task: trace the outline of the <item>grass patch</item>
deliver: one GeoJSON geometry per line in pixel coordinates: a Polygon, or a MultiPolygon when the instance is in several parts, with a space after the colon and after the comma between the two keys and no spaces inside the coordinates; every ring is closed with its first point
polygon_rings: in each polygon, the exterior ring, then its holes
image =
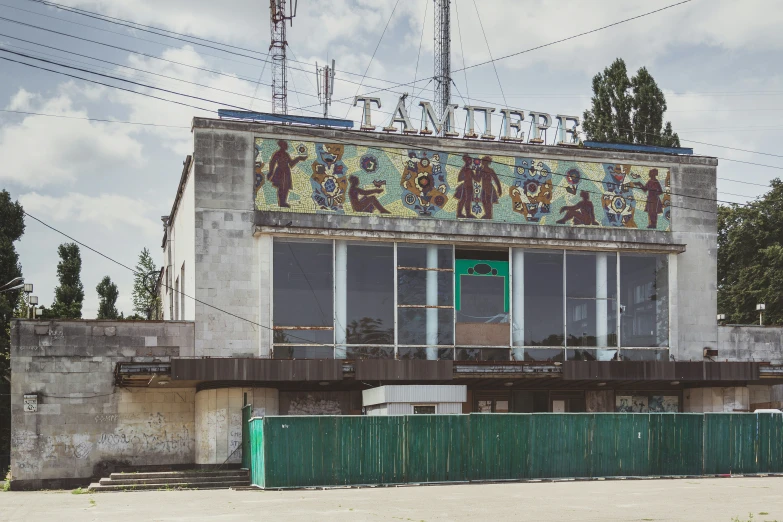
{"type": "Polygon", "coordinates": [[[85,494],[89,493],[89,491],[80,487],[77,488],[71,491],[72,494],[77,495],[85,494]]]}
{"type": "Polygon", "coordinates": [[[90,505],[90,507],[94,507],[96,506],[96,502],[95,500],[91,498],[89,501],[90,505]]]}

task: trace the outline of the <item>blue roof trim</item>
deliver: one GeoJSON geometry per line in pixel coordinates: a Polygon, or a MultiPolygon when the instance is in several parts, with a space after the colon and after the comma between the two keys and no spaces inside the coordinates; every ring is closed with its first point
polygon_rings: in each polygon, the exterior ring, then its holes
{"type": "Polygon", "coordinates": [[[300,124],[347,128],[353,128],[353,121],[349,120],[331,118],[311,117],[288,115],[279,115],[267,113],[245,111],[233,110],[219,109],[218,114],[220,118],[226,118],[268,122],[300,124]]]}
{"type": "Polygon", "coordinates": [[[693,148],[666,147],[634,144],[608,143],[592,141],[584,141],[583,143],[585,147],[590,148],[609,149],[633,152],[639,152],[660,153],[684,155],[693,155],[693,148]]]}

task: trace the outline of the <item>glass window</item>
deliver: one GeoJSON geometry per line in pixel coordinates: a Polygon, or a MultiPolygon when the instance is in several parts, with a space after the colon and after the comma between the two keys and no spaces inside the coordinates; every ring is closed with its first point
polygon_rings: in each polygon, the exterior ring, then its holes
{"type": "Polygon", "coordinates": [[[436,414],[436,405],[414,405],[414,414],[436,414]]]}
{"type": "Polygon", "coordinates": [[[508,250],[500,251],[475,252],[471,251],[458,251],[455,263],[455,284],[457,293],[455,298],[456,316],[456,343],[471,346],[510,346],[509,306],[510,298],[508,250]]]}
{"type": "Polygon", "coordinates": [[[379,344],[394,345],[394,273],[393,244],[365,244],[348,244],[347,249],[347,304],[346,339],[348,344],[370,345],[379,344]]]}
{"type": "Polygon", "coordinates": [[[563,332],[563,251],[553,252],[535,252],[525,251],[524,256],[524,346],[563,346],[564,337],[563,332]]]}
{"type": "Polygon", "coordinates": [[[617,347],[616,323],[617,311],[616,270],[616,253],[594,253],[568,252],[566,256],[566,322],[567,346],[602,347],[617,347]]]}
{"type": "Polygon", "coordinates": [[[668,347],[669,319],[668,260],[667,255],[642,255],[622,254],[620,262],[621,315],[621,345],[631,347],[668,347]]]}
{"type": "MultiPolygon", "coordinates": [[[[332,243],[316,241],[291,241],[275,237],[273,251],[273,320],[275,328],[286,327],[333,327],[333,278],[332,243]]],[[[310,335],[303,332],[286,332],[290,337],[294,335],[305,337],[310,335]]],[[[328,331],[326,339],[331,343],[332,332],[328,331]]],[[[319,334],[319,342],[323,340],[323,334],[319,334]]],[[[295,344],[303,340],[293,340],[295,344]]]]}

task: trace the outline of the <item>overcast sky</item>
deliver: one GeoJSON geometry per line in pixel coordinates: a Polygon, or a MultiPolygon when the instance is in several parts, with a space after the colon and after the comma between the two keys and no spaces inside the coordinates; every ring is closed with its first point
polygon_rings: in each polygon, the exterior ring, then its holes
{"type": "MultiPolygon", "coordinates": [[[[783,158],[724,149],[731,147],[779,154],[783,127],[777,120],[783,115],[783,58],[783,0],[694,0],[686,4],[569,41],[496,62],[498,79],[491,63],[454,74],[453,102],[580,115],[589,107],[592,76],[621,56],[632,72],[645,65],[667,94],[668,115],[685,146],[693,146],[697,154],[719,156],[719,199],[742,202],[766,191],[762,186],[781,174],[783,158]],[[732,162],[728,159],[773,165],[777,169],[732,162]]],[[[0,59],[0,184],[32,214],[121,262],[134,266],[141,248],[148,247],[160,264],[162,231],[160,216],[169,214],[185,156],[192,151],[191,117],[216,115],[0,59]],[[159,126],[94,122],[78,117],[163,125],[159,126]],[[61,119],[8,112],[21,111],[69,116],[61,119]]],[[[234,48],[238,56],[70,13],[27,0],[0,0],[0,17],[123,48],[113,48],[0,19],[0,47],[213,100],[218,103],[189,100],[73,70],[66,72],[215,110],[228,104],[269,112],[272,79],[264,55],[234,48]]],[[[288,29],[289,54],[301,63],[290,63],[289,113],[316,115],[314,63],[336,59],[338,73],[331,115],[359,120],[360,111],[341,99],[396,83],[420,82],[381,93],[384,111],[392,111],[400,91],[431,100],[433,65],[433,4],[428,0],[300,0],[293,26],[288,29]],[[369,78],[358,85],[369,63],[369,78]]],[[[452,2],[452,69],[457,69],[567,37],[672,4],[675,0],[456,0],[452,2]]],[[[265,53],[269,45],[269,12],[266,0],[59,0],[63,4],[265,53]]],[[[27,281],[33,283],[41,304],[51,305],[56,280],[57,246],[67,239],[28,219],[26,233],[17,246],[27,281]]],[[[84,318],[97,315],[96,284],[107,274],[120,286],[119,309],[131,314],[132,273],[83,248],[84,318]]],[[[64,72],[60,67],[0,52],[3,56],[64,72]]],[[[380,126],[385,115],[376,111],[373,122],[380,126]]]]}

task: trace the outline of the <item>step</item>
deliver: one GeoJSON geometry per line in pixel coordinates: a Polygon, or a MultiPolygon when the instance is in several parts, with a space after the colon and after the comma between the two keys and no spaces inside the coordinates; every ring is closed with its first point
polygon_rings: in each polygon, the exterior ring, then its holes
{"type": "Polygon", "coordinates": [[[163,472],[133,472],[111,473],[109,478],[113,480],[134,479],[173,479],[203,477],[210,477],[218,479],[222,477],[231,477],[240,476],[249,477],[249,470],[233,469],[235,470],[208,471],[194,470],[163,472]]]}
{"type": "Polygon", "coordinates": [[[93,492],[132,491],[155,490],[198,489],[227,489],[232,487],[249,486],[249,480],[242,481],[201,482],[200,483],[180,482],[174,482],[167,484],[118,485],[102,485],[98,483],[94,483],[89,486],[88,491],[93,492]]]}
{"type": "Polygon", "coordinates": [[[119,478],[102,478],[99,482],[100,485],[129,485],[152,484],[166,484],[174,482],[185,482],[192,483],[228,481],[232,482],[237,481],[248,481],[250,477],[246,474],[235,474],[233,475],[222,475],[218,477],[210,476],[185,476],[165,478],[137,478],[132,475],[127,477],[119,478]]]}

